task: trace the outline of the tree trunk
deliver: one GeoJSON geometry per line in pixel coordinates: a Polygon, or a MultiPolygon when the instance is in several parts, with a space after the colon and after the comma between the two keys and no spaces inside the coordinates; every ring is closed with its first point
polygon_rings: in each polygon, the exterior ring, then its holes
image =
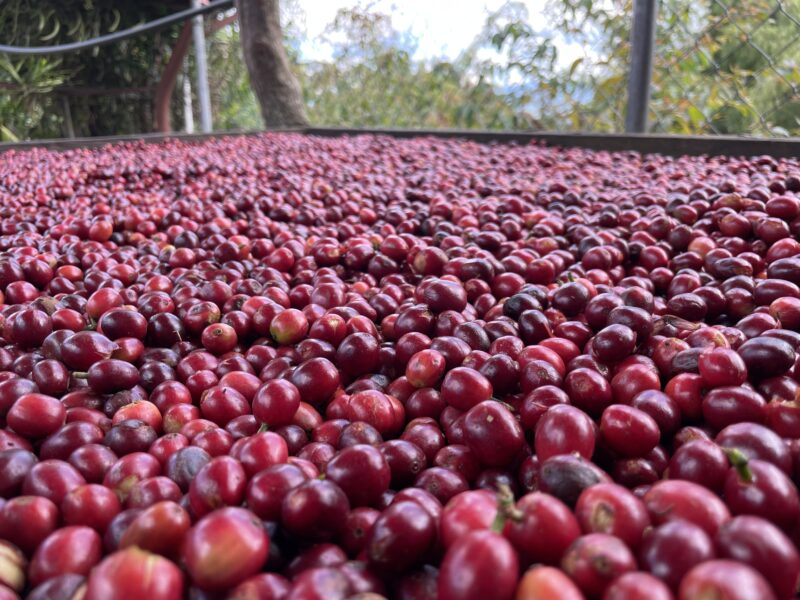
{"type": "Polygon", "coordinates": [[[156,89],[154,105],[155,119],[155,131],[162,133],[168,133],[172,132],[171,119],[170,100],[175,86],[176,80],[188,50],[191,39],[191,21],[186,21],[174,46],[170,57],[165,67],[156,89]]]}
{"type": "Polygon", "coordinates": [[[307,124],[300,87],[291,69],[283,44],[283,37],[280,21],[279,0],[237,0],[242,47],[252,86],[258,99],[266,127],[280,127],[303,126],[307,124]]]}
{"type": "MultiPolygon", "coordinates": [[[[192,34],[191,21],[186,21],[172,50],[171,55],[165,67],[155,92],[154,110],[155,114],[155,131],[161,133],[172,133],[170,103],[178,75],[182,68],[190,45],[192,34]]],[[[238,15],[235,13],[222,19],[213,19],[208,26],[208,32],[212,35],[221,29],[237,21],[238,15]]]]}

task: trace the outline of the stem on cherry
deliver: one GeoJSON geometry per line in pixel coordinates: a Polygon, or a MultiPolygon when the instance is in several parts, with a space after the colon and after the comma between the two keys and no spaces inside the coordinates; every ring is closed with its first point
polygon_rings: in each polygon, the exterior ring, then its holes
{"type": "Polygon", "coordinates": [[[748,459],[742,451],[736,448],[726,448],[724,451],[731,464],[736,470],[740,478],[747,483],[751,483],[753,480],[752,472],[748,464],[748,459]]]}
{"type": "Polygon", "coordinates": [[[516,521],[522,520],[523,512],[516,508],[515,503],[514,494],[508,485],[500,483],[497,495],[497,499],[498,509],[497,514],[490,528],[494,533],[502,533],[506,522],[509,519],[516,521]]]}

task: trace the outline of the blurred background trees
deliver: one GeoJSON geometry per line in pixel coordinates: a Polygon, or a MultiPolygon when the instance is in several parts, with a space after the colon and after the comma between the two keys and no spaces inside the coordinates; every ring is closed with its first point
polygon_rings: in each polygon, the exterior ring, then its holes
{"type": "MultiPolygon", "coordinates": [[[[454,58],[418,58],[416,38],[394,25],[391,16],[359,3],[340,11],[324,33],[331,58],[309,61],[300,50],[306,37],[302,0],[285,0],[281,3],[285,46],[293,69],[301,85],[306,113],[311,124],[376,127],[430,127],[623,131],[632,0],[548,0],[543,15],[530,15],[523,4],[512,0],[497,6],[471,44],[454,58]]],[[[650,120],[652,131],[679,133],[741,133],[776,136],[800,133],[800,0],[661,0],[659,10],[650,120]]],[[[3,139],[119,134],[154,130],[154,92],[180,32],[180,25],[153,35],[144,35],[123,43],[59,57],[23,58],[0,55],[0,135],[3,139]]],[[[0,3],[0,30],[8,44],[37,45],[84,39],[186,8],[185,1],[17,0],[0,3]]],[[[208,41],[213,114],[216,129],[254,129],[261,126],[261,116],[241,53],[238,24],[234,22],[209,32],[208,41]]],[[[183,77],[193,82],[191,52],[170,103],[172,127],[180,130],[184,121],[183,77]]]]}
{"type": "MultiPolygon", "coordinates": [[[[153,96],[158,80],[180,30],[180,26],[87,51],[54,56],[25,57],[0,54],[0,123],[4,137],[37,138],[66,136],[71,129],[78,136],[151,131],[154,123],[153,96]]],[[[55,44],[86,39],[135,25],[186,8],[184,0],[147,0],[107,2],[102,0],[6,0],[0,4],[0,29],[5,44],[24,46],[55,44]]]]}

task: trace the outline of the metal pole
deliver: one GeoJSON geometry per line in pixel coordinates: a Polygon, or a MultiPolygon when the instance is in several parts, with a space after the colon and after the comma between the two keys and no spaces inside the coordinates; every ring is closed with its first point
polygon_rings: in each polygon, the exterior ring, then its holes
{"type": "Polygon", "coordinates": [[[187,61],[184,60],[182,76],[182,83],[184,115],[184,130],[188,133],[194,133],[194,124],[192,100],[191,82],[189,75],[188,65],[187,61]]]}
{"type": "MultiPolygon", "coordinates": [[[[193,17],[193,35],[195,50],[195,62],[197,73],[197,89],[199,102],[201,129],[202,133],[210,133],[212,130],[212,120],[208,79],[205,41],[203,20],[202,16],[193,17]]],[[[192,7],[198,7],[205,2],[201,0],[192,0],[192,7]]]]}
{"type": "Polygon", "coordinates": [[[61,99],[64,116],[64,132],[67,138],[73,139],[76,137],[71,113],[71,109],[68,97],[62,95],[61,99]]]}
{"type": "Polygon", "coordinates": [[[631,32],[630,65],[628,88],[628,95],[626,119],[625,125],[627,133],[643,133],[647,131],[647,116],[649,103],[655,33],[657,4],[656,0],[634,0],[633,21],[631,32]]]}

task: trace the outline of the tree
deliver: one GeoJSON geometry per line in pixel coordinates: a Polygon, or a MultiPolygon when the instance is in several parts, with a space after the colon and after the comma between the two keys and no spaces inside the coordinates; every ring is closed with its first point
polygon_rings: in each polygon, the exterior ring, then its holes
{"type": "Polygon", "coordinates": [[[239,16],[242,47],[252,86],[257,95],[264,121],[268,127],[280,127],[303,126],[307,124],[300,86],[291,69],[284,46],[284,40],[280,20],[279,0],[237,0],[237,7],[239,16]]]}
{"type": "Polygon", "coordinates": [[[414,57],[417,42],[412,36],[395,28],[389,15],[361,8],[340,9],[326,31],[325,38],[331,48],[333,59],[301,65],[306,106],[314,124],[360,127],[485,128],[520,129],[533,125],[522,105],[499,90],[488,79],[488,74],[473,52],[468,51],[452,62],[445,59],[422,60],[414,57]]]}
{"type": "MultiPolygon", "coordinates": [[[[686,134],[752,134],[768,136],[800,134],[800,0],[659,0],[649,125],[652,131],[686,134]]],[[[633,0],[547,0],[544,21],[534,25],[521,2],[509,1],[488,19],[483,42],[497,52],[489,67],[495,87],[509,81],[508,88],[518,97],[530,97],[529,111],[548,128],[621,132],[624,122],[631,19],[633,0]],[[553,59],[566,48],[580,51],[573,63],[553,59]],[[560,47],[553,47],[553,39],[561,40],[560,47]]]]}
{"type": "MultiPolygon", "coordinates": [[[[150,130],[154,121],[152,96],[161,73],[180,31],[180,25],[176,25],[153,34],[143,35],[117,43],[62,55],[34,56],[0,55],[0,139],[61,137],[71,131],[78,136],[108,135],[136,133],[150,130]]],[[[113,2],[96,2],[89,0],[7,0],[0,3],[0,29],[3,33],[3,42],[10,45],[33,46],[64,43],[87,39],[136,25],[186,8],[186,0],[121,0],[113,2]]]]}

